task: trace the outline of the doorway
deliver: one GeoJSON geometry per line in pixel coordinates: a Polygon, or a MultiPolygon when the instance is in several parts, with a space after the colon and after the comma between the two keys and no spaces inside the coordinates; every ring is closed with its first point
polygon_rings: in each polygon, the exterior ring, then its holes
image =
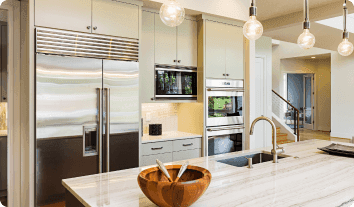
{"type": "MultiPolygon", "coordinates": [[[[315,103],[314,94],[314,74],[308,73],[287,73],[286,85],[287,89],[286,88],[287,94],[287,100],[300,111],[299,118],[300,123],[299,124],[299,128],[304,128],[314,130],[314,115],[315,117],[314,108],[315,103]]],[[[290,128],[294,128],[293,117],[294,115],[289,108],[289,113],[285,113],[287,114],[286,123],[290,128]]]]}

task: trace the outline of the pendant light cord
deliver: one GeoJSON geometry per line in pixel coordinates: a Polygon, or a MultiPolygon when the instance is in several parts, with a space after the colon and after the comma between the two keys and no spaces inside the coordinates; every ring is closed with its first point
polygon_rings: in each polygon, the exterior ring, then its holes
{"type": "Polygon", "coordinates": [[[305,22],[308,22],[309,20],[309,11],[308,0],[304,0],[304,16],[305,22]]]}
{"type": "Polygon", "coordinates": [[[343,23],[344,33],[347,32],[346,26],[347,16],[347,6],[346,5],[347,1],[345,0],[345,2],[343,6],[344,11],[343,16],[343,23]]]}
{"type": "Polygon", "coordinates": [[[251,6],[255,6],[255,1],[257,0],[252,0],[251,5],[251,6]]]}

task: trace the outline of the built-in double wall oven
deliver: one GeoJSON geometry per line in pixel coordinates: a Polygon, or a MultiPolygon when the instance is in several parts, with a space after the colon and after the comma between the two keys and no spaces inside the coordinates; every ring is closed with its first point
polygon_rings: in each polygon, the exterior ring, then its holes
{"type": "Polygon", "coordinates": [[[206,79],[206,113],[205,115],[206,119],[206,133],[208,140],[206,145],[205,154],[209,156],[243,150],[243,144],[244,120],[243,114],[244,106],[244,80],[206,79]]]}

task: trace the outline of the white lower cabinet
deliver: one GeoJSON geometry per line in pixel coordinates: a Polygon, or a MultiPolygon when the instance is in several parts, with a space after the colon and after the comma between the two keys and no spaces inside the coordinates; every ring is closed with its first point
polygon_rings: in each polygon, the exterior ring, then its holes
{"type": "Polygon", "coordinates": [[[189,150],[183,151],[173,152],[173,161],[178,161],[190,159],[197,158],[199,158],[201,154],[201,149],[192,149],[194,150],[189,150]]]}
{"type": "Polygon", "coordinates": [[[149,143],[143,143],[142,146],[141,166],[156,165],[156,159],[158,159],[164,163],[189,159],[198,158],[201,156],[201,138],[185,138],[187,139],[182,139],[170,141],[161,141],[149,143]]]}
{"type": "Polygon", "coordinates": [[[173,158],[172,153],[165,153],[163,154],[158,154],[146,156],[142,156],[142,158],[141,165],[144,166],[152,165],[156,165],[156,159],[158,159],[162,162],[165,163],[172,162],[173,160],[173,158]]]}

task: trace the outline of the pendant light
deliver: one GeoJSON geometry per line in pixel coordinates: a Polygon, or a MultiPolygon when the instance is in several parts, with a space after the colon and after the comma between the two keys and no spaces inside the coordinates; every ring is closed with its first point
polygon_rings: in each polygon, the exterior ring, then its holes
{"type": "Polygon", "coordinates": [[[250,40],[256,40],[262,36],[263,32],[263,28],[262,24],[256,19],[257,12],[256,14],[257,7],[255,5],[255,0],[252,0],[251,6],[249,9],[249,13],[250,19],[244,24],[243,29],[243,33],[246,38],[250,40]]]}
{"type": "Polygon", "coordinates": [[[308,0],[304,0],[304,17],[305,21],[303,23],[303,33],[298,37],[297,44],[303,49],[309,49],[313,47],[315,43],[315,39],[314,35],[310,33],[309,28],[310,30],[309,14],[308,16],[309,12],[308,0]]]}
{"type": "Polygon", "coordinates": [[[343,16],[343,37],[342,35],[343,41],[339,44],[338,48],[338,52],[343,56],[348,56],[352,54],[353,52],[353,44],[348,40],[349,38],[349,33],[346,28],[347,13],[348,13],[346,5],[346,0],[343,6],[344,11],[343,16]]]}
{"type": "Polygon", "coordinates": [[[175,0],[169,0],[161,6],[160,11],[160,17],[163,23],[168,26],[173,27],[179,26],[184,20],[185,16],[185,12],[184,8],[180,5],[180,3],[175,0]]]}

